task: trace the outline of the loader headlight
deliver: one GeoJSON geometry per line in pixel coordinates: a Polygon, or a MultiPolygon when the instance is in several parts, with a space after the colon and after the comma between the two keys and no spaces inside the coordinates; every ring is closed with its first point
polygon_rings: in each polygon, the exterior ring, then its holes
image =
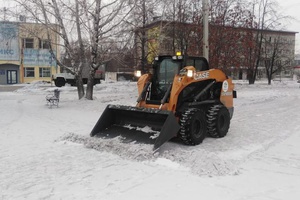
{"type": "Polygon", "coordinates": [[[141,77],[142,73],[141,75],[141,70],[137,70],[135,73],[136,78],[137,77],[141,77]]]}
{"type": "Polygon", "coordinates": [[[187,76],[189,77],[193,77],[194,73],[194,71],[192,70],[187,70],[187,76]]]}

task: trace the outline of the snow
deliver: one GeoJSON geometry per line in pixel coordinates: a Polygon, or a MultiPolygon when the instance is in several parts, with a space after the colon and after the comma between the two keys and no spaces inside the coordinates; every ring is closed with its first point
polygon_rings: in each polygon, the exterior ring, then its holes
{"type": "MultiPolygon", "coordinates": [[[[294,81],[273,82],[270,86],[264,81],[251,85],[239,80],[236,84],[238,97],[235,101],[235,111],[228,135],[221,139],[206,138],[202,144],[197,146],[186,146],[179,142],[169,142],[153,153],[151,145],[134,143],[121,143],[118,138],[106,139],[90,137],[90,132],[108,104],[135,106],[137,97],[136,83],[128,82],[104,82],[95,86],[94,93],[95,100],[78,100],[76,88],[67,86],[58,89],[61,91],[59,106],[50,108],[46,104],[45,96],[52,93],[57,88],[47,83],[37,82],[30,84],[16,85],[16,90],[11,92],[3,91],[6,86],[0,86],[0,181],[0,199],[101,199],[105,200],[126,199],[187,199],[191,198],[217,200],[257,200],[284,199],[295,200],[300,198],[300,98],[300,86],[294,81]]],[[[150,127],[144,127],[143,131],[150,131],[150,127]]]]}

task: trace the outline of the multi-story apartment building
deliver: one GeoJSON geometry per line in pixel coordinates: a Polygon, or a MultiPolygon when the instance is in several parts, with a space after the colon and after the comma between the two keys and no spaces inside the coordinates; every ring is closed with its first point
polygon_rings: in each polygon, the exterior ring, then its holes
{"type": "MultiPolygon", "coordinates": [[[[209,61],[211,66],[215,68],[222,68],[235,79],[247,79],[249,70],[255,66],[258,50],[258,45],[256,41],[256,37],[262,35],[262,42],[260,50],[259,63],[257,78],[262,78],[266,77],[266,68],[272,66],[274,72],[273,77],[285,77],[292,78],[293,64],[295,50],[295,35],[297,32],[288,31],[266,30],[260,30],[249,28],[244,28],[224,26],[209,25],[209,44],[210,54],[209,61]]],[[[203,37],[201,24],[182,23],[158,20],[149,24],[143,29],[136,29],[136,60],[141,60],[142,51],[141,53],[141,38],[145,38],[146,43],[143,55],[147,56],[148,65],[156,55],[171,55],[178,51],[185,51],[186,55],[199,56],[203,55],[202,50],[203,45],[202,40],[203,37]],[[142,33],[144,30],[144,37],[142,33]]]]}
{"type": "Polygon", "coordinates": [[[51,81],[51,76],[60,71],[53,56],[54,54],[59,60],[59,39],[58,34],[59,30],[58,26],[53,24],[48,30],[53,30],[49,31],[41,24],[36,23],[14,22],[1,21],[0,24],[0,84],[29,83],[33,81],[51,81]]]}

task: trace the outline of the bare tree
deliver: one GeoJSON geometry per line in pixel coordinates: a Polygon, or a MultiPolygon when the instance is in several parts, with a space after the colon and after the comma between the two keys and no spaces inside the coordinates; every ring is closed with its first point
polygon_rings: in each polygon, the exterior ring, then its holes
{"type": "Polygon", "coordinates": [[[193,48],[199,49],[197,43],[190,41],[203,36],[198,34],[199,32],[197,31],[199,19],[202,18],[200,3],[195,1],[187,0],[168,0],[164,1],[165,13],[165,18],[172,22],[166,25],[168,30],[167,29],[168,34],[167,34],[169,38],[172,38],[172,42],[171,42],[173,54],[176,51],[180,51],[186,54],[189,52],[189,44],[193,44],[193,48]],[[187,26],[186,23],[194,23],[196,26],[187,26]]]}
{"type": "Polygon", "coordinates": [[[149,43],[149,38],[146,33],[147,33],[147,29],[146,28],[149,23],[159,15],[157,11],[157,8],[159,4],[159,0],[132,0],[132,3],[135,4],[133,11],[130,16],[130,17],[127,22],[127,23],[131,29],[135,37],[133,43],[133,48],[137,51],[135,52],[136,62],[136,66],[138,66],[141,70],[143,74],[146,70],[148,62],[149,49],[148,47],[149,43]]]}
{"type": "Polygon", "coordinates": [[[253,16],[246,6],[242,1],[232,0],[214,0],[211,1],[210,16],[211,16],[210,27],[210,62],[213,66],[223,68],[224,70],[229,69],[232,67],[239,67],[245,65],[245,52],[247,47],[253,40],[251,33],[247,30],[251,27],[251,21],[253,20],[253,16]]]}
{"type": "MultiPolygon", "coordinates": [[[[234,66],[241,66],[245,59],[242,59],[241,53],[245,51],[247,41],[253,41],[253,39],[245,30],[251,26],[249,25],[253,17],[243,1],[237,0],[210,0],[210,63],[215,67],[220,67],[224,68],[234,66]]],[[[166,10],[166,18],[173,22],[166,26],[172,27],[172,31],[169,27],[167,33],[170,38],[173,38],[173,52],[176,50],[185,51],[186,54],[199,56],[203,54],[202,50],[203,42],[203,22],[202,5],[200,1],[170,0],[166,2],[169,6],[166,10]]]]}
{"type": "MultiPolygon", "coordinates": [[[[281,16],[277,11],[278,5],[276,1],[277,0],[254,0],[252,6],[253,4],[253,12],[256,17],[257,21],[254,23],[254,27],[256,30],[255,36],[256,48],[252,49],[254,54],[255,62],[252,66],[250,65],[248,69],[248,72],[249,84],[254,84],[257,76],[258,71],[258,67],[262,64],[261,61],[263,60],[262,56],[263,52],[262,50],[264,47],[264,40],[268,39],[264,31],[264,30],[277,29],[280,25],[280,21],[287,18],[287,16],[281,16]]],[[[278,47],[275,48],[278,49],[278,47]]],[[[279,44],[274,44],[277,45],[279,44]]]]}
{"type": "MultiPolygon", "coordinates": [[[[107,54],[108,48],[104,45],[102,43],[107,41],[110,38],[118,38],[118,31],[124,31],[117,28],[122,26],[131,12],[134,5],[129,5],[127,0],[115,0],[105,4],[102,0],[95,0],[95,7],[93,4],[89,4],[86,0],[83,0],[82,4],[84,9],[84,15],[86,16],[87,22],[85,22],[86,29],[90,36],[90,47],[91,56],[89,59],[89,63],[90,69],[87,87],[86,99],[93,99],[93,89],[95,73],[99,66],[105,62],[105,54],[107,54]]],[[[121,38],[118,39],[121,40],[121,38]]]]}
{"type": "Polygon", "coordinates": [[[268,83],[270,85],[274,74],[279,73],[281,76],[281,72],[286,70],[290,67],[292,62],[291,57],[290,58],[284,50],[288,49],[288,43],[284,42],[284,38],[281,37],[283,36],[275,36],[273,37],[269,37],[269,39],[268,40],[264,40],[264,46],[263,50],[262,59],[264,62],[268,83]]]}
{"type": "Polygon", "coordinates": [[[273,39],[269,40],[271,41],[265,41],[264,50],[264,56],[263,54],[265,68],[269,86],[271,84],[272,76],[275,73],[280,70],[281,66],[279,64],[276,69],[275,66],[275,64],[277,59],[278,59],[280,43],[279,44],[280,37],[278,37],[273,39]]]}
{"type": "Polygon", "coordinates": [[[36,22],[43,24],[47,30],[56,31],[62,40],[61,45],[65,52],[65,57],[69,62],[70,66],[65,66],[57,57],[56,59],[58,64],[70,70],[75,74],[78,91],[79,100],[85,96],[89,100],[93,100],[93,89],[95,73],[100,65],[105,62],[105,55],[108,50],[105,42],[109,40],[109,38],[116,38],[120,27],[131,11],[132,7],[129,5],[127,0],[116,0],[108,2],[100,0],[76,0],[75,2],[62,0],[51,0],[51,2],[47,2],[40,0],[16,0],[36,22]],[[85,93],[82,80],[82,71],[84,67],[89,67],[89,73],[86,94],[85,93]],[[58,24],[60,30],[52,30],[50,25],[54,23],[58,24]],[[35,6],[35,10],[31,9],[35,6]]]}

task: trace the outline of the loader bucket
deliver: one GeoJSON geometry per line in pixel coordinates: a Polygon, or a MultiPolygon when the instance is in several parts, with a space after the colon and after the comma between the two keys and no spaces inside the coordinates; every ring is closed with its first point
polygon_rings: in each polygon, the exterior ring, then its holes
{"type": "Polygon", "coordinates": [[[90,134],[92,136],[98,135],[96,136],[107,138],[107,137],[111,138],[119,136],[126,142],[135,141],[139,143],[154,144],[153,150],[155,150],[163,144],[172,138],[176,136],[180,128],[175,116],[171,111],[147,108],[142,108],[127,106],[112,105],[108,105],[94,127],[90,134]],[[138,131],[138,129],[133,130],[125,127],[134,127],[143,128],[146,126],[150,127],[153,131],[150,133],[147,131],[138,131]]]}

